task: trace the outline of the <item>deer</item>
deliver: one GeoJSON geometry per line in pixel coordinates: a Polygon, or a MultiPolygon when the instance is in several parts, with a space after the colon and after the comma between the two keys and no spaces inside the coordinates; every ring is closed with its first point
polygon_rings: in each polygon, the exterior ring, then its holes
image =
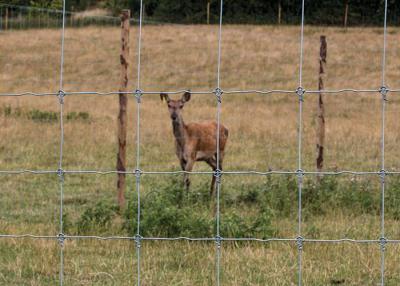
{"type": "MultiPolygon", "coordinates": [[[[186,124],[183,119],[182,112],[184,105],[191,100],[191,92],[185,92],[180,99],[176,100],[170,99],[168,93],[161,93],[159,98],[167,103],[169,113],[172,124],[173,134],[175,138],[175,150],[181,166],[182,170],[185,171],[183,181],[185,190],[188,192],[190,187],[190,181],[188,172],[192,171],[195,162],[202,161],[208,164],[215,173],[218,167],[221,172],[225,148],[229,133],[228,130],[224,125],[220,124],[219,129],[219,154],[218,158],[219,162],[217,165],[217,131],[218,125],[216,121],[196,122],[186,124]]],[[[210,196],[214,196],[215,190],[216,176],[213,174],[210,191],[210,196]]]]}

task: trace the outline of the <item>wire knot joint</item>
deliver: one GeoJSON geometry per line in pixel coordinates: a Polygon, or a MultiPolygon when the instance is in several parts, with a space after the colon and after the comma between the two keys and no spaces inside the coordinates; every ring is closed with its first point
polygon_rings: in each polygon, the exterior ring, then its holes
{"type": "Polygon", "coordinates": [[[215,242],[217,246],[218,249],[220,249],[222,244],[223,239],[224,238],[218,235],[215,237],[215,242]]]}
{"type": "Polygon", "coordinates": [[[296,172],[299,183],[302,183],[303,181],[303,180],[305,173],[304,175],[304,171],[305,170],[299,169],[297,170],[296,171],[296,172]]]}
{"type": "Polygon", "coordinates": [[[382,182],[385,182],[385,179],[387,175],[387,171],[383,169],[379,171],[379,177],[381,178],[382,182]]]}
{"type": "Polygon", "coordinates": [[[299,87],[296,89],[296,93],[299,98],[299,101],[303,102],[304,100],[304,95],[306,92],[304,88],[300,87],[299,87]]]}
{"type": "Polygon", "coordinates": [[[387,97],[388,92],[389,94],[389,89],[387,87],[383,86],[379,89],[379,91],[381,95],[383,100],[386,101],[388,100],[387,97]]]}
{"type": "Polygon", "coordinates": [[[139,89],[136,89],[134,95],[135,93],[135,97],[137,101],[137,103],[141,103],[141,98],[143,94],[143,91],[139,89]]]}
{"type": "Polygon", "coordinates": [[[135,169],[134,173],[136,178],[136,180],[140,180],[142,173],[143,172],[139,169],[135,169]]]}
{"type": "Polygon", "coordinates": [[[223,91],[222,89],[218,87],[218,89],[217,87],[214,91],[217,101],[220,103],[222,102],[222,97],[223,91]]]}
{"type": "Polygon", "coordinates": [[[299,251],[303,250],[304,240],[305,239],[301,236],[298,236],[296,239],[296,244],[298,248],[299,251]]]}
{"type": "Polygon", "coordinates": [[[65,91],[61,90],[59,90],[57,95],[59,100],[60,105],[61,104],[64,104],[64,98],[66,94],[65,95],[65,91]]]}
{"type": "Polygon", "coordinates": [[[64,241],[66,240],[65,234],[61,233],[60,232],[57,236],[57,239],[61,247],[65,246],[64,245],[64,241]]]}
{"type": "Polygon", "coordinates": [[[59,177],[60,181],[63,181],[64,179],[65,171],[62,169],[60,167],[57,171],[57,176],[59,177]]]}
{"type": "Polygon", "coordinates": [[[138,234],[136,235],[135,235],[134,239],[136,246],[136,248],[140,249],[141,247],[141,242],[143,238],[143,237],[138,234]]]}
{"type": "Polygon", "coordinates": [[[387,239],[385,237],[381,237],[379,240],[379,244],[382,252],[384,252],[386,249],[387,239]]]}
{"type": "Polygon", "coordinates": [[[213,174],[216,179],[217,183],[219,184],[221,182],[222,172],[220,169],[216,169],[213,174]]]}

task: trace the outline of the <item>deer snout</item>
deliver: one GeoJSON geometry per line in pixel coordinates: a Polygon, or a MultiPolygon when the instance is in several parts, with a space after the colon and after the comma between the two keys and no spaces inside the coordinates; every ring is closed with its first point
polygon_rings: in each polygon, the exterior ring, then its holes
{"type": "Polygon", "coordinates": [[[171,119],[175,121],[178,117],[179,116],[175,113],[172,113],[171,115],[171,119]]]}

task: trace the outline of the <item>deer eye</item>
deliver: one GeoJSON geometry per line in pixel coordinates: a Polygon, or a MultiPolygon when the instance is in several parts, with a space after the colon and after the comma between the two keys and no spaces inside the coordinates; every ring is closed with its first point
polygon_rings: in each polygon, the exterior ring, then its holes
{"type": "Polygon", "coordinates": [[[179,109],[182,109],[183,107],[183,105],[181,105],[180,104],[179,109]]]}

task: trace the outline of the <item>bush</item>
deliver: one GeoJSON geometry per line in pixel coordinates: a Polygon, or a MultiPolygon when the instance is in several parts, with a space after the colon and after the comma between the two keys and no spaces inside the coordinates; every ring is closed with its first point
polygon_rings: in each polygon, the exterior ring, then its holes
{"type": "MultiPolygon", "coordinates": [[[[176,177],[165,184],[153,185],[153,189],[158,190],[148,194],[141,199],[141,210],[140,231],[141,235],[146,236],[175,237],[183,236],[194,237],[211,237],[215,236],[216,230],[216,222],[214,214],[214,206],[211,202],[209,195],[208,185],[203,185],[197,188],[192,188],[188,195],[185,194],[180,182],[176,177]]],[[[221,236],[230,237],[241,237],[245,236],[250,237],[268,237],[272,234],[271,221],[271,216],[272,212],[266,208],[256,208],[256,212],[246,215],[239,209],[229,208],[227,211],[221,214],[220,229],[221,236]]],[[[125,222],[124,227],[130,235],[135,235],[137,230],[137,198],[130,198],[128,209],[125,215],[125,222]]],[[[228,194],[221,197],[221,205],[231,205],[233,200],[228,194]]]]}
{"type": "Polygon", "coordinates": [[[89,113],[87,112],[76,112],[75,111],[67,113],[66,118],[66,119],[70,121],[73,120],[78,120],[87,121],[89,118],[89,113]]]}
{"type": "Polygon", "coordinates": [[[30,111],[29,111],[27,115],[28,119],[39,122],[54,122],[58,121],[58,113],[49,111],[43,111],[35,109],[34,109],[30,111]]]}
{"type": "MultiPolygon", "coordinates": [[[[141,217],[140,226],[141,234],[145,236],[190,236],[195,237],[211,235],[212,229],[212,224],[207,213],[207,209],[202,202],[194,203],[189,203],[190,197],[184,198],[184,190],[180,187],[181,183],[174,177],[169,184],[153,187],[156,191],[149,193],[141,199],[141,217]]],[[[124,228],[132,235],[136,234],[137,224],[137,202],[136,198],[131,198],[128,202],[128,207],[125,216],[125,221],[124,228]]],[[[192,196],[197,192],[193,191],[188,196],[192,196]]]]}
{"type": "MultiPolygon", "coordinates": [[[[228,190],[221,192],[220,201],[221,210],[220,221],[220,233],[222,237],[247,237],[268,238],[277,235],[277,229],[272,228],[272,222],[286,217],[291,220],[297,218],[298,186],[296,176],[267,176],[264,184],[249,184],[235,185],[228,190]]],[[[147,237],[213,237],[216,233],[215,200],[210,199],[208,181],[199,186],[193,186],[188,193],[184,192],[180,176],[175,176],[164,181],[157,181],[147,187],[153,191],[141,195],[140,234],[147,237]]],[[[312,177],[305,176],[302,195],[303,219],[311,219],[315,216],[327,216],[335,212],[343,212],[347,215],[380,215],[380,190],[377,184],[372,184],[370,180],[362,178],[347,178],[332,176],[326,176],[317,181],[312,177]]],[[[118,207],[111,203],[101,202],[88,208],[80,218],[76,225],[79,233],[84,233],[94,228],[104,230],[111,226],[118,213],[118,207]]],[[[386,218],[400,219],[400,179],[395,178],[386,185],[386,218]]],[[[137,197],[131,195],[128,199],[128,207],[123,215],[123,229],[131,236],[135,236],[137,229],[137,197]]],[[[308,236],[317,237],[320,231],[317,227],[311,224],[306,231],[308,236]]]]}
{"type": "Polygon", "coordinates": [[[86,209],[80,218],[77,223],[77,230],[79,234],[86,234],[90,230],[96,229],[97,230],[104,230],[110,227],[113,219],[116,215],[119,210],[117,206],[109,202],[100,201],[97,204],[86,209]]]}

